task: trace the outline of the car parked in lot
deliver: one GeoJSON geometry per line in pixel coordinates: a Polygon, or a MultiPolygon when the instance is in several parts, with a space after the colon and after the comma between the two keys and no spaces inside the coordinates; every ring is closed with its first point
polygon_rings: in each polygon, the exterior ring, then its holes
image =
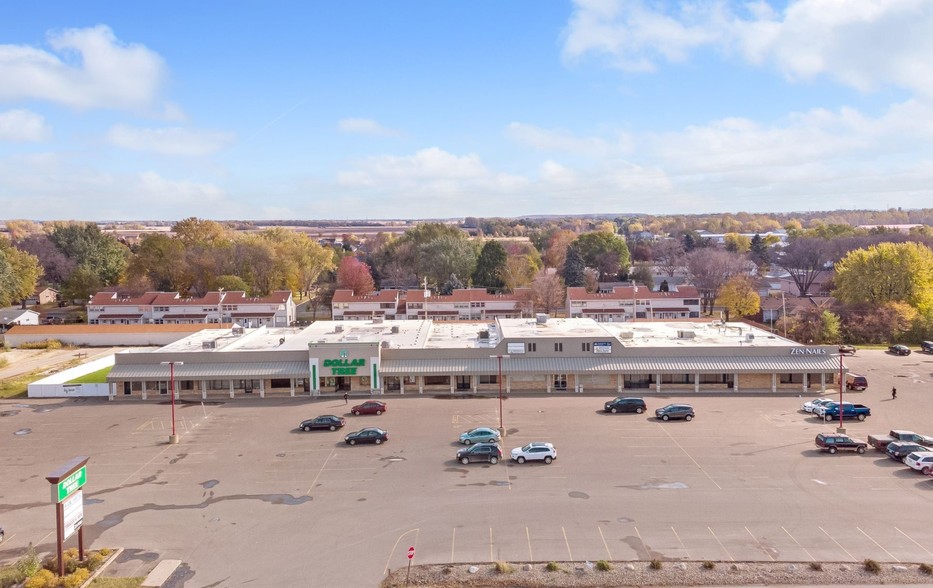
{"type": "MultiPolygon", "coordinates": [[[[830,400],[829,402],[823,403],[819,406],[814,409],[813,414],[821,418],[823,418],[828,408],[834,405],[838,404],[838,402],[834,400],[830,400]]],[[[853,403],[846,401],[842,403],[843,407],[853,406],[853,403]]]]}
{"type": "Polygon", "coordinates": [[[656,409],[655,414],[658,419],[665,421],[676,419],[683,419],[690,422],[695,416],[694,408],[690,405],[684,404],[669,404],[669,405],[656,409]]]}
{"type": "Polygon", "coordinates": [[[867,389],[868,385],[868,381],[866,377],[858,374],[850,373],[846,375],[846,380],[845,385],[848,390],[863,391],[867,389]]]}
{"type": "Polygon", "coordinates": [[[912,453],[917,452],[928,452],[932,450],[930,448],[911,441],[893,441],[888,444],[885,450],[886,453],[889,457],[898,461],[904,462],[905,458],[912,453]]]}
{"type": "Polygon", "coordinates": [[[896,355],[903,356],[907,356],[911,354],[911,350],[907,346],[899,344],[895,344],[888,347],[888,352],[896,355]]]}
{"type": "Polygon", "coordinates": [[[829,398],[817,398],[807,402],[802,405],[802,411],[809,413],[813,413],[821,406],[828,403],[833,402],[833,400],[829,398]]]}
{"type": "Polygon", "coordinates": [[[647,407],[643,398],[635,397],[624,397],[620,396],[612,400],[608,401],[604,404],[605,412],[613,413],[628,412],[632,412],[640,414],[646,411],[647,407]]]}
{"type": "Polygon", "coordinates": [[[920,349],[921,351],[929,354],[933,354],[933,341],[922,341],[920,345],[920,349]]]}
{"type": "Polygon", "coordinates": [[[924,451],[920,452],[914,452],[910,454],[904,459],[904,463],[911,468],[921,472],[925,475],[931,475],[933,472],[933,452],[929,451],[924,451]]]}
{"type": "Polygon", "coordinates": [[[841,355],[855,355],[857,350],[855,346],[851,345],[844,344],[839,346],[838,350],[841,355]]]}
{"type": "Polygon", "coordinates": [[[855,439],[847,435],[832,433],[819,433],[814,440],[817,447],[832,454],[840,450],[853,450],[860,454],[864,454],[867,448],[867,443],[861,440],[855,439]]]}
{"type": "Polygon", "coordinates": [[[557,452],[552,443],[546,442],[532,442],[524,446],[512,449],[510,453],[511,459],[521,464],[527,461],[542,461],[547,464],[551,464],[553,460],[557,458],[557,452]]]}
{"type": "Polygon", "coordinates": [[[322,415],[312,419],[304,420],[299,424],[299,428],[306,432],[317,429],[327,429],[333,431],[346,425],[346,419],[335,415],[322,415]]]}
{"type": "Polygon", "coordinates": [[[496,464],[502,457],[501,447],[497,444],[493,443],[480,443],[457,451],[456,460],[465,465],[474,462],[487,462],[491,464],[496,464]]]}
{"type": "Polygon", "coordinates": [[[933,446],[933,438],[905,430],[891,430],[887,435],[875,434],[868,436],[868,443],[879,450],[885,450],[890,443],[896,441],[911,442],[925,446],[933,446]]]}
{"type": "Polygon", "coordinates": [[[500,434],[498,430],[487,427],[479,427],[465,432],[460,435],[459,440],[460,443],[467,445],[479,443],[497,443],[500,439],[500,434]]]}
{"type": "Polygon", "coordinates": [[[388,436],[387,431],[377,428],[372,427],[370,428],[365,428],[346,435],[345,442],[350,445],[369,443],[380,444],[388,440],[388,436]]]}
{"type": "Polygon", "coordinates": [[[359,405],[353,406],[351,410],[352,414],[359,416],[362,414],[371,414],[380,415],[387,411],[386,403],[379,401],[368,401],[359,405]]]}
{"type": "Polygon", "coordinates": [[[821,409],[821,413],[825,421],[837,419],[840,417],[840,412],[843,419],[856,419],[863,422],[868,416],[872,416],[870,408],[862,404],[843,403],[841,404],[834,402],[824,405],[821,409]]]}

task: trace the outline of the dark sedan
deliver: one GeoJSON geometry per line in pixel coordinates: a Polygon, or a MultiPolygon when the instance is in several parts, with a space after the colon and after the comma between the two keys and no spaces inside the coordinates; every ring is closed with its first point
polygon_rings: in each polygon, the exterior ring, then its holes
{"type": "Polygon", "coordinates": [[[369,443],[380,444],[388,440],[387,431],[377,428],[365,428],[349,434],[345,436],[345,442],[350,445],[354,445],[364,443],[369,443]]]}
{"type": "Polygon", "coordinates": [[[632,412],[639,414],[643,413],[647,409],[646,404],[643,398],[633,397],[618,397],[604,404],[604,410],[609,413],[632,412]]]}
{"type": "Polygon", "coordinates": [[[907,455],[913,452],[920,452],[931,451],[931,449],[922,445],[913,442],[895,441],[888,444],[886,448],[886,454],[893,459],[903,462],[907,455]]]}
{"type": "Polygon", "coordinates": [[[911,354],[911,350],[905,345],[896,344],[889,346],[888,351],[890,353],[901,356],[907,356],[911,354]]]}
{"type": "Polygon", "coordinates": [[[302,421],[299,425],[300,429],[307,432],[312,430],[321,429],[327,429],[333,431],[344,426],[346,423],[346,419],[333,415],[322,415],[311,419],[302,421]]]}
{"type": "Polygon", "coordinates": [[[683,419],[690,422],[695,416],[694,408],[690,405],[682,404],[671,404],[655,410],[655,414],[658,419],[665,421],[676,419],[683,419]]]}
{"type": "Polygon", "coordinates": [[[380,415],[387,411],[386,403],[379,401],[367,401],[362,404],[352,407],[351,411],[353,415],[370,414],[380,415]]]}

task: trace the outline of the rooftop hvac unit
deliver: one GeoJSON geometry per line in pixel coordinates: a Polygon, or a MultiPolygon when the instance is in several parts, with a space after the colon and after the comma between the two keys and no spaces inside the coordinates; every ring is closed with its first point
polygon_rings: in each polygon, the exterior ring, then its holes
{"type": "Polygon", "coordinates": [[[382,341],[381,344],[381,348],[386,349],[388,349],[390,346],[390,342],[388,341],[382,341]]]}
{"type": "Polygon", "coordinates": [[[216,347],[216,342],[214,341],[203,341],[202,344],[202,349],[215,349],[216,347]]]}
{"type": "Polygon", "coordinates": [[[634,332],[630,331],[623,331],[619,333],[619,339],[624,340],[633,340],[634,338],[634,332]]]}
{"type": "Polygon", "coordinates": [[[373,324],[382,324],[384,320],[383,317],[374,317],[372,320],[373,324]]]}
{"type": "Polygon", "coordinates": [[[343,331],[343,326],[341,325],[336,325],[335,328],[335,332],[338,333],[342,333],[343,331]]]}
{"type": "Polygon", "coordinates": [[[237,326],[232,328],[232,334],[235,336],[239,336],[243,335],[245,331],[243,327],[239,326],[237,326]]]}
{"type": "Polygon", "coordinates": [[[544,313],[538,313],[537,315],[536,313],[536,318],[537,324],[546,324],[549,318],[549,315],[544,313]]]}
{"type": "Polygon", "coordinates": [[[391,333],[396,334],[400,333],[400,329],[398,325],[395,325],[391,327],[391,333]]]}
{"type": "Polygon", "coordinates": [[[691,330],[677,330],[677,337],[680,339],[692,339],[696,337],[696,333],[691,330]]]}
{"type": "Polygon", "coordinates": [[[478,334],[479,339],[484,340],[488,340],[490,335],[488,330],[480,330],[478,334]]]}
{"type": "Polygon", "coordinates": [[[746,341],[752,342],[753,340],[754,342],[755,337],[754,333],[747,333],[746,336],[746,341]]]}

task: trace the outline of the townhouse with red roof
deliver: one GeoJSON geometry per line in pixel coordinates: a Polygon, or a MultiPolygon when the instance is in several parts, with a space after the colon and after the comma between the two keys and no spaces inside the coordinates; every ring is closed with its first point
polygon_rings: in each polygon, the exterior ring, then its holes
{"type": "Polygon", "coordinates": [[[175,292],[148,292],[138,296],[123,295],[118,292],[99,292],[90,298],[87,308],[88,324],[204,324],[234,323],[251,328],[263,326],[283,327],[295,324],[296,308],[291,291],[275,291],[264,297],[248,297],[244,291],[221,291],[209,292],[202,297],[184,297],[175,292]]]}
{"type": "Polygon", "coordinates": [[[429,319],[437,321],[476,320],[491,320],[497,318],[519,318],[533,316],[530,288],[518,288],[511,294],[490,294],[483,288],[454,289],[449,295],[436,294],[428,290],[384,290],[366,295],[354,296],[351,290],[337,290],[334,295],[332,309],[332,320],[369,320],[376,318],[404,320],[413,319],[429,319]]]}
{"type": "Polygon", "coordinates": [[[700,295],[695,286],[682,285],[668,292],[654,291],[644,286],[614,286],[610,292],[588,292],[583,287],[569,287],[566,292],[566,310],[568,318],[591,318],[599,322],[614,322],[631,321],[635,319],[654,320],[699,318],[701,310],[700,295]]]}

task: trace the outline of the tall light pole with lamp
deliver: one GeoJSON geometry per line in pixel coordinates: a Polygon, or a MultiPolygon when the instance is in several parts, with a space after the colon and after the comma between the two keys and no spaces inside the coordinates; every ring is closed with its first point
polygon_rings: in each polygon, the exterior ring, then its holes
{"type": "Polygon", "coordinates": [[[502,359],[507,359],[511,356],[507,355],[492,355],[489,357],[498,359],[498,375],[497,382],[498,380],[499,412],[499,428],[500,438],[505,438],[506,434],[503,421],[503,406],[502,383],[502,359]]]}
{"type": "Polygon", "coordinates": [[[169,439],[169,444],[176,444],[179,442],[179,438],[176,432],[175,407],[175,392],[174,369],[175,365],[184,365],[184,363],[179,361],[169,361],[165,362],[159,362],[163,365],[170,365],[170,384],[171,404],[172,426],[172,433],[169,439]]]}

